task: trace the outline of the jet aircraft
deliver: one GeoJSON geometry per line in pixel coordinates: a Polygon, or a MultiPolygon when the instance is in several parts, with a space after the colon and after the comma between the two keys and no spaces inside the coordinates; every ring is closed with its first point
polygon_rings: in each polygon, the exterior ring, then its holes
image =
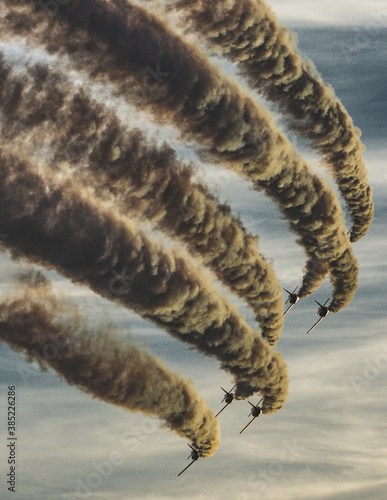
{"type": "Polygon", "coordinates": [[[192,462],[185,467],[178,475],[179,476],[184,472],[195,462],[200,458],[200,451],[194,448],[188,443],[187,443],[188,445],[191,449],[192,450],[190,454],[187,459],[187,460],[191,458],[192,460],[192,462]]]}
{"type": "Polygon", "coordinates": [[[317,312],[316,316],[319,315],[320,317],[318,321],[308,330],[307,334],[308,334],[325,318],[328,314],[330,312],[328,307],[326,305],[330,299],[328,298],[324,304],[323,305],[321,304],[317,301],[315,301],[319,306],[318,312],[317,312]]]}
{"type": "Polygon", "coordinates": [[[253,405],[249,400],[248,402],[252,407],[249,417],[251,416],[253,417],[251,421],[240,431],[240,435],[261,413],[262,412],[262,408],[258,405],[262,402],[263,398],[262,398],[257,405],[253,405]]]}
{"type": "Polygon", "coordinates": [[[284,316],[288,313],[293,306],[299,301],[299,298],[296,292],[298,288],[298,285],[294,290],[293,292],[289,292],[285,287],[284,289],[288,294],[288,298],[286,302],[285,301],[285,306],[288,302],[290,304],[289,306],[284,313],[284,316]]]}
{"type": "Polygon", "coordinates": [[[231,404],[234,399],[234,395],[235,396],[232,392],[236,386],[235,384],[234,386],[230,391],[226,391],[225,389],[221,387],[225,394],[221,402],[225,402],[227,404],[214,416],[217,417],[218,417],[223,410],[229,405],[231,404]]]}

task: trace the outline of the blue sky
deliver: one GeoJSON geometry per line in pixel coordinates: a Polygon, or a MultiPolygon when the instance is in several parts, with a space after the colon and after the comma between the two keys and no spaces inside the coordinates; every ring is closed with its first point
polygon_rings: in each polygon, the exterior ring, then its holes
{"type": "MultiPolygon", "coordinates": [[[[219,417],[223,443],[213,458],[199,461],[178,479],[176,474],[185,466],[188,448],[184,441],[161,427],[157,421],[95,400],[62,382],[53,372],[42,373],[33,365],[27,364],[4,345],[0,345],[1,409],[0,444],[5,450],[5,388],[13,383],[18,388],[18,499],[63,500],[67,498],[90,498],[94,500],[213,499],[251,500],[255,499],[280,500],[380,500],[386,498],[387,434],[386,413],[387,349],[386,326],[386,196],[387,176],[385,168],[387,98],[386,94],[387,12],[381,0],[362,3],[351,1],[295,1],[273,0],[271,4],[281,20],[297,33],[299,47],[304,56],[312,60],[327,82],[332,85],[363,134],[367,150],[365,155],[376,208],[375,219],[367,236],[353,246],[360,265],[360,285],[354,300],[345,310],[336,315],[331,314],[308,338],[305,333],[314,320],[316,309],[314,299],[323,301],[331,295],[328,281],[311,297],[299,303],[286,318],[285,327],[276,349],[282,352],[289,368],[290,390],[288,401],[279,413],[261,416],[241,437],[238,432],[246,422],[249,410],[247,402],[235,402],[219,417]]],[[[196,353],[132,313],[112,306],[83,288],[72,285],[53,273],[48,273],[55,283],[80,305],[86,314],[101,318],[108,312],[113,320],[167,363],[168,367],[194,380],[200,393],[214,411],[220,410],[221,392],[218,386],[231,387],[231,379],[220,370],[216,361],[196,353]]],[[[303,253],[273,204],[234,175],[220,169],[212,169],[207,176],[208,181],[241,217],[247,228],[260,236],[260,250],[271,260],[283,287],[293,288],[300,283],[304,261],[303,253]]],[[[0,259],[1,291],[12,284],[15,264],[5,255],[0,259]]],[[[315,155],[303,150],[313,167],[326,177],[315,155]]],[[[0,489],[6,491],[3,459],[0,465],[0,489]]],[[[253,315],[242,304],[239,308],[250,322],[253,315]]],[[[183,156],[187,154],[185,146],[177,143],[183,156]]]]}

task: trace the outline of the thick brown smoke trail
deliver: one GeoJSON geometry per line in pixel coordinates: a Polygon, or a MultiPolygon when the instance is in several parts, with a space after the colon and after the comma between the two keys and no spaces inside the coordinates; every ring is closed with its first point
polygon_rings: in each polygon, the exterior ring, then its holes
{"type": "MultiPolygon", "coordinates": [[[[213,158],[224,163],[252,181],[258,190],[262,190],[277,203],[308,254],[307,275],[312,276],[308,269],[317,262],[328,262],[334,291],[330,310],[337,312],[351,301],[357,288],[357,264],[352,252],[348,250],[349,239],[346,233],[341,209],[333,191],[310,170],[275,124],[273,118],[253,100],[245,96],[240,87],[229,80],[197,50],[184,42],[151,14],[122,0],[90,0],[84,1],[74,0],[60,7],[55,16],[49,16],[39,4],[32,0],[6,0],[7,9],[3,16],[2,35],[18,33],[44,44],[50,52],[69,55],[75,66],[87,72],[95,80],[114,82],[119,93],[129,99],[133,99],[137,89],[138,105],[149,111],[161,122],[172,121],[186,136],[196,140],[211,153],[213,158]],[[347,294],[345,298],[336,296],[342,288],[341,278],[345,281],[347,294]],[[152,72],[156,83],[149,91],[149,79],[152,72]],[[337,274],[332,265],[341,269],[337,274]],[[345,269],[352,270],[347,276],[345,269]]],[[[301,296],[306,297],[319,283],[308,281],[301,287],[301,296]]],[[[321,272],[313,275],[321,277],[321,272]]]]}
{"type": "Polygon", "coordinates": [[[291,34],[279,24],[275,15],[263,0],[242,0],[211,2],[200,0],[167,0],[168,7],[173,10],[182,9],[184,13],[184,26],[194,27],[214,48],[235,62],[252,87],[262,91],[267,98],[277,103],[279,111],[287,116],[291,127],[308,138],[315,149],[323,155],[326,164],[334,176],[341,194],[345,200],[352,219],[351,242],[357,241],[365,235],[372,221],[374,208],[372,201],[371,189],[367,180],[367,173],[362,154],[365,149],[361,142],[359,129],[355,128],[353,122],[348,113],[331,88],[327,87],[311,65],[303,62],[295,47],[295,43],[291,34]]]}
{"type": "Polygon", "coordinates": [[[0,303],[0,340],[5,341],[14,351],[24,353],[29,361],[38,361],[42,369],[52,368],[71,385],[74,385],[96,398],[131,411],[144,413],[158,418],[171,430],[192,442],[200,450],[203,457],[208,458],[215,453],[220,443],[220,434],[218,421],[190,382],[167,369],[157,358],[135,346],[130,340],[121,338],[111,325],[102,326],[93,331],[74,309],[74,305],[57,299],[46,282],[44,285],[40,279],[39,288],[26,290],[20,297],[7,300],[0,303]]]}
{"type": "Polygon", "coordinates": [[[17,138],[36,147],[39,143],[49,144],[50,154],[54,162],[68,162],[73,168],[74,176],[84,175],[86,184],[93,183],[95,187],[107,186],[113,194],[121,212],[129,216],[141,212],[150,220],[157,221],[159,227],[188,244],[191,252],[201,255],[205,264],[211,267],[217,277],[248,302],[253,309],[264,336],[272,345],[278,340],[283,326],[283,307],[282,290],[271,266],[258,252],[257,239],[247,232],[240,221],[233,217],[228,205],[220,204],[206,189],[203,185],[191,182],[191,168],[179,163],[173,151],[166,145],[160,147],[150,142],[138,129],[127,130],[111,112],[91,99],[81,91],[77,92],[62,75],[51,71],[45,66],[37,65],[29,68],[28,73],[13,73],[0,57],[0,111],[2,115],[0,122],[2,141],[14,142],[17,138]],[[90,169],[81,169],[79,165],[87,165],[90,169]]]}
{"type": "Polygon", "coordinates": [[[267,413],[279,410],[283,405],[288,389],[287,369],[281,355],[273,351],[266,341],[254,333],[237,312],[209,283],[201,268],[190,262],[184,254],[176,250],[165,250],[153,240],[144,236],[134,222],[120,217],[96,200],[91,201],[86,197],[90,192],[83,193],[70,179],[65,181],[51,177],[47,172],[43,175],[26,163],[3,150],[0,159],[0,212],[2,216],[2,232],[9,234],[3,243],[13,257],[22,257],[55,269],[77,283],[86,285],[97,293],[132,309],[166,330],[175,337],[193,345],[199,350],[220,360],[222,368],[232,374],[238,384],[238,396],[245,397],[259,391],[264,397],[263,409],[267,413]],[[113,271],[121,276],[124,285],[112,295],[109,291],[113,271]]]}

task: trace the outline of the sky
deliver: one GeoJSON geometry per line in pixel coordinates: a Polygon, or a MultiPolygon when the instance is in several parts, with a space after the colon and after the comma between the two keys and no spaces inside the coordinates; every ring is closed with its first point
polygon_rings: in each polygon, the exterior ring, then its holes
{"type": "MultiPolygon", "coordinates": [[[[387,437],[386,408],[387,357],[386,318],[386,199],[387,175],[385,170],[387,97],[386,92],[387,12],[381,0],[362,3],[351,1],[292,1],[272,0],[270,4],[282,22],[297,34],[298,46],[303,56],[312,60],[326,82],[332,86],[359,128],[367,148],[365,158],[375,201],[375,217],[367,235],[352,246],[360,267],[359,289],[350,305],[337,314],[330,314],[308,337],[305,333],[315,320],[316,306],[314,300],[323,301],[330,297],[331,289],[328,281],[310,297],[298,303],[286,317],[284,330],[275,349],[282,353],[289,369],[290,393],[282,411],[269,415],[261,415],[242,436],[238,431],[248,422],[249,406],[245,401],[236,401],[220,415],[221,447],[211,459],[198,461],[181,478],[176,475],[186,464],[189,450],[184,440],[162,427],[157,420],[97,401],[61,380],[53,371],[41,372],[35,364],[28,364],[5,345],[0,343],[0,407],[1,411],[0,442],[1,447],[0,486],[4,498],[12,498],[5,485],[5,430],[7,385],[17,386],[18,437],[18,500],[60,500],[79,498],[98,500],[208,499],[261,500],[383,500],[386,496],[387,437]]],[[[125,331],[129,330],[138,344],[145,346],[171,369],[194,381],[196,388],[215,413],[221,408],[222,386],[231,390],[232,381],[215,360],[204,356],[184,345],[132,312],[112,305],[50,271],[47,276],[98,323],[107,315],[125,331]]],[[[207,182],[242,220],[248,230],[260,236],[260,250],[271,262],[282,285],[290,290],[300,284],[305,257],[274,204],[235,175],[220,168],[207,172],[207,182]]],[[[5,252],[0,259],[1,291],[11,288],[18,265],[5,252]]],[[[319,176],[328,177],[319,165],[319,158],[294,139],[319,176]]],[[[230,297],[250,324],[254,325],[252,312],[238,299],[230,297]]],[[[186,146],[173,136],[170,141],[184,158],[190,154],[186,146]]],[[[236,73],[229,63],[218,62],[231,74],[236,73]]],[[[169,134],[168,130],[156,131],[149,125],[150,132],[169,134]]]]}

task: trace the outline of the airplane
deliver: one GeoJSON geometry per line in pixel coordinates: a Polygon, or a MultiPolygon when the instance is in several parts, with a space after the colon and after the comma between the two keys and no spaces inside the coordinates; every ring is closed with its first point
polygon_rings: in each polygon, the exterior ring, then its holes
{"type": "Polygon", "coordinates": [[[316,316],[319,315],[320,317],[318,321],[308,330],[307,334],[308,334],[325,318],[328,314],[330,312],[328,308],[326,305],[330,299],[328,298],[326,302],[323,305],[318,302],[319,301],[314,301],[319,305],[318,314],[317,312],[316,316]]]}
{"type": "Polygon", "coordinates": [[[215,416],[215,418],[218,417],[223,410],[229,405],[231,404],[234,399],[234,395],[232,392],[236,386],[235,384],[234,386],[230,391],[226,391],[225,389],[221,387],[225,394],[221,402],[226,402],[226,404],[215,416]]]}
{"type": "Polygon", "coordinates": [[[190,454],[187,459],[187,460],[191,458],[192,460],[192,462],[181,471],[178,475],[179,476],[184,472],[195,462],[200,458],[200,452],[194,448],[188,443],[187,443],[188,445],[191,449],[192,450],[190,454]]]}
{"type": "Polygon", "coordinates": [[[285,306],[289,301],[289,306],[284,313],[284,316],[288,313],[293,306],[299,301],[299,298],[296,292],[298,288],[298,285],[294,290],[293,292],[289,292],[285,287],[284,289],[288,294],[289,295],[287,301],[285,302],[285,306]]]}
{"type": "Polygon", "coordinates": [[[248,402],[252,407],[252,409],[249,415],[249,416],[253,416],[253,419],[240,431],[240,435],[261,413],[262,412],[262,408],[258,406],[263,400],[263,398],[262,398],[257,405],[253,405],[249,400],[248,402]]]}

